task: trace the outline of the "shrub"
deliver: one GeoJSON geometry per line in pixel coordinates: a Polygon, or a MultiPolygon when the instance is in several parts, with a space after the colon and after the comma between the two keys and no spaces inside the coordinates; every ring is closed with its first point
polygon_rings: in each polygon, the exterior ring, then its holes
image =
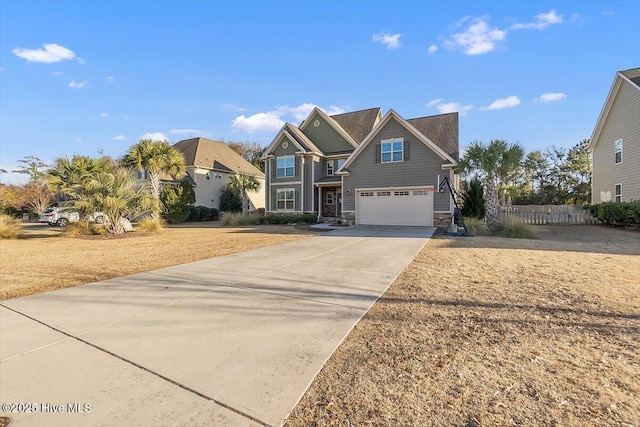
{"type": "Polygon", "coordinates": [[[190,210],[189,215],[187,219],[189,221],[199,221],[200,215],[200,208],[199,206],[193,207],[193,206],[189,208],[190,210]]]}
{"type": "Polygon", "coordinates": [[[267,214],[264,218],[264,222],[268,224],[278,224],[305,223],[315,223],[317,220],[317,216],[314,214],[309,213],[301,215],[295,214],[267,214]]]}
{"type": "Polygon", "coordinates": [[[222,190],[220,197],[220,202],[219,206],[221,211],[227,213],[242,212],[242,200],[240,191],[236,189],[231,188],[230,186],[226,185],[222,190]]]}
{"type": "Polygon", "coordinates": [[[484,218],[485,214],[485,201],[483,195],[483,187],[481,183],[477,178],[470,181],[468,190],[464,194],[463,198],[464,202],[462,209],[463,214],[465,217],[484,218]]]}
{"type": "Polygon", "coordinates": [[[204,206],[198,206],[199,210],[199,216],[198,221],[207,221],[211,220],[212,212],[211,213],[211,208],[204,206]]]}
{"type": "Polygon", "coordinates": [[[66,237],[75,237],[91,235],[106,234],[106,230],[104,226],[93,223],[91,223],[87,220],[73,223],[69,223],[62,231],[60,235],[66,237]]]}
{"type": "Polygon", "coordinates": [[[184,187],[191,188],[191,193],[193,190],[188,183],[184,182],[177,187],[166,185],[163,189],[161,195],[161,199],[163,207],[163,218],[172,223],[184,222],[190,216],[190,208],[189,204],[190,198],[190,194],[186,195],[187,191],[184,187]]]}
{"type": "Polygon", "coordinates": [[[500,237],[510,238],[533,239],[537,238],[533,232],[530,226],[514,218],[504,218],[501,224],[501,228],[495,234],[500,237]]]}
{"type": "Polygon", "coordinates": [[[640,202],[636,201],[631,202],[609,202],[592,205],[589,210],[592,215],[596,217],[599,221],[609,225],[640,226],[640,202]]]}
{"type": "Polygon", "coordinates": [[[5,214],[0,214],[0,238],[9,239],[13,239],[21,237],[23,232],[21,227],[20,220],[12,216],[5,214]]]}
{"type": "Polygon", "coordinates": [[[150,217],[142,219],[137,225],[136,228],[140,230],[155,233],[159,233],[164,229],[164,224],[162,220],[157,220],[150,217]]]}
{"type": "Polygon", "coordinates": [[[229,226],[239,226],[256,225],[262,223],[262,218],[254,216],[247,215],[243,215],[240,213],[231,213],[223,216],[221,222],[222,225],[229,226]]]}
{"type": "Polygon", "coordinates": [[[472,217],[464,217],[464,222],[466,227],[468,231],[475,235],[489,235],[491,234],[487,226],[484,221],[478,218],[472,217]]]}

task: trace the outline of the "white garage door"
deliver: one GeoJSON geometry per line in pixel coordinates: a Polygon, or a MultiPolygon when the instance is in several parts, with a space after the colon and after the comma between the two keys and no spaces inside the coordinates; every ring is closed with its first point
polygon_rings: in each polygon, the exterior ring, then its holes
{"type": "Polygon", "coordinates": [[[395,225],[418,226],[433,226],[433,192],[424,189],[393,189],[359,190],[356,194],[356,223],[364,225],[395,225]]]}

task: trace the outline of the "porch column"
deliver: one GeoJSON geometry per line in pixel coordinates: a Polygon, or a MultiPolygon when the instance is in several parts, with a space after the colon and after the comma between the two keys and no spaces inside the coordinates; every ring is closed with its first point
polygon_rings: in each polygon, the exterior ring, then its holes
{"type": "Polygon", "coordinates": [[[322,187],[318,186],[318,212],[317,221],[319,222],[321,217],[322,209],[322,187]]]}

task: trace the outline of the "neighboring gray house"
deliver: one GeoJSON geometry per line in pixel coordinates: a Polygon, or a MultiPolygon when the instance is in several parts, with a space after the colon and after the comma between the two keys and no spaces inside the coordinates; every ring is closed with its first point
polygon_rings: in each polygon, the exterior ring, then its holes
{"type": "Polygon", "coordinates": [[[339,219],[356,224],[429,226],[449,224],[453,208],[453,202],[448,193],[437,193],[439,181],[446,176],[455,182],[454,171],[459,156],[458,127],[458,113],[453,113],[406,120],[391,109],[383,118],[380,107],[331,116],[316,107],[299,127],[286,122],[265,152],[266,211],[273,213],[315,213],[319,219],[334,220],[339,219]]]}
{"type": "Polygon", "coordinates": [[[640,67],[617,72],[615,78],[597,122],[590,140],[589,148],[592,153],[592,203],[612,202],[628,202],[634,200],[640,200],[640,67]]]}

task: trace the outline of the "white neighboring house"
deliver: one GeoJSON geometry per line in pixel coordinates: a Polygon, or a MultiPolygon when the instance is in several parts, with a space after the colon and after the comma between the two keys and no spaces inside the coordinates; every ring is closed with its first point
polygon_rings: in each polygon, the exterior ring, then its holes
{"type": "Polygon", "coordinates": [[[640,67],[617,72],[613,83],[590,140],[589,148],[592,153],[592,203],[613,202],[629,202],[633,200],[640,200],[640,67]]]}
{"type": "Polygon", "coordinates": [[[196,197],[196,206],[204,206],[219,209],[222,189],[228,182],[232,175],[241,174],[255,176],[260,183],[260,189],[255,192],[249,192],[250,206],[250,211],[265,207],[265,182],[264,173],[258,169],[224,143],[199,137],[180,141],[172,146],[182,153],[185,160],[187,179],[194,189],[196,197]]]}

